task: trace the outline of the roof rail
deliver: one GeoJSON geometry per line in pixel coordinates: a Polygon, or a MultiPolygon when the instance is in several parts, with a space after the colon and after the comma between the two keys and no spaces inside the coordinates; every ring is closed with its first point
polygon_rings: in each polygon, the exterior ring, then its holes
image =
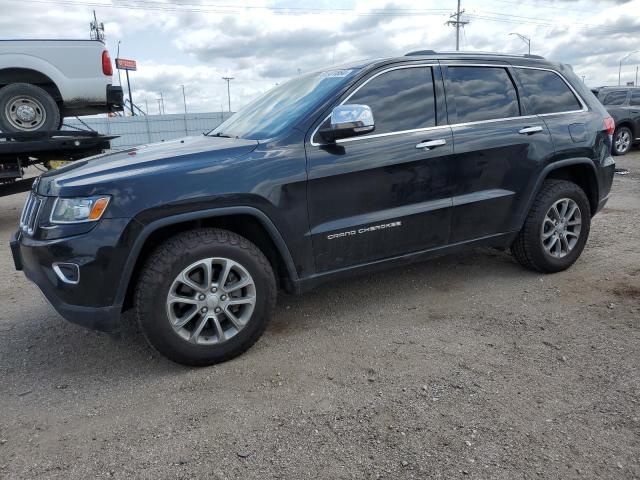
{"type": "Polygon", "coordinates": [[[537,59],[544,59],[544,57],[538,55],[528,54],[521,55],[513,54],[496,53],[486,52],[463,51],[445,52],[437,52],[433,50],[419,50],[417,51],[412,51],[405,54],[405,56],[415,56],[434,55],[438,54],[445,55],[477,56],[487,56],[510,57],[515,57],[537,59]]]}
{"type": "Polygon", "coordinates": [[[429,55],[433,55],[437,53],[433,50],[419,50],[417,51],[412,51],[405,54],[405,56],[416,56],[429,55]]]}

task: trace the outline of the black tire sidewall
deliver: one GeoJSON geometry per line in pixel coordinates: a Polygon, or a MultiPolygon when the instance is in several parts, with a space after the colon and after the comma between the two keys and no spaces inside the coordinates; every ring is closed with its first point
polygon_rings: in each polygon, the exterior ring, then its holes
{"type": "Polygon", "coordinates": [[[591,213],[588,199],[581,189],[576,185],[567,182],[560,188],[556,189],[555,194],[538,210],[535,220],[536,228],[531,230],[536,234],[535,244],[538,247],[533,249],[534,260],[536,264],[543,266],[545,272],[556,272],[564,270],[571,266],[580,256],[587,242],[590,230],[591,213]],[[564,257],[558,259],[547,254],[540,239],[543,226],[543,222],[547,212],[555,202],[563,198],[569,198],[576,202],[580,210],[582,222],[580,235],[578,240],[578,244],[564,257]]]}
{"type": "Polygon", "coordinates": [[[7,132],[16,132],[31,131],[29,132],[58,130],[61,120],[60,111],[56,102],[45,90],[35,85],[24,83],[16,83],[4,87],[0,89],[0,131],[7,132]],[[46,114],[45,120],[41,127],[35,130],[21,130],[17,129],[11,125],[5,115],[6,106],[10,99],[22,95],[27,95],[35,98],[41,103],[45,110],[46,114]]]}
{"type": "Polygon", "coordinates": [[[627,127],[619,127],[615,132],[613,138],[613,142],[612,149],[614,154],[620,156],[620,155],[624,155],[630,151],[633,141],[633,136],[631,130],[627,127]],[[616,140],[617,136],[621,134],[624,130],[625,131],[629,133],[630,138],[630,142],[629,146],[627,150],[623,152],[617,150],[616,145],[616,140]]]}
{"type": "Polygon", "coordinates": [[[259,337],[264,329],[263,323],[267,322],[273,302],[270,297],[275,289],[273,279],[268,278],[260,264],[249,252],[239,246],[224,244],[203,245],[188,252],[176,254],[171,258],[164,258],[172,264],[166,276],[154,279],[152,283],[144,286],[143,299],[145,314],[138,318],[147,340],[160,352],[176,362],[189,365],[207,365],[223,361],[243,352],[259,337]],[[171,326],[166,311],[166,297],[172,283],[179,273],[190,264],[207,257],[222,257],[231,259],[239,263],[248,270],[254,280],[256,291],[256,303],[249,323],[232,338],[218,345],[197,345],[189,343],[177,334],[171,326]]]}

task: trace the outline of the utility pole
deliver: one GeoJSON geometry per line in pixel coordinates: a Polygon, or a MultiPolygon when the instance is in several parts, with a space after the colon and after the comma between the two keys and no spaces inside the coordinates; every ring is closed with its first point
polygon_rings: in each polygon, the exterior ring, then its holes
{"type": "Polygon", "coordinates": [[[531,54],[531,38],[516,32],[513,32],[508,35],[515,35],[517,36],[524,42],[528,45],[528,54],[531,54]]]}
{"type": "Polygon", "coordinates": [[[459,51],[460,37],[460,28],[469,23],[469,21],[462,21],[461,16],[465,11],[461,9],[461,0],[457,0],[457,11],[449,17],[456,20],[450,20],[445,23],[448,25],[454,25],[456,29],[456,51],[459,51]]]}
{"type": "Polygon", "coordinates": [[[639,68],[637,65],[636,70],[635,82],[634,85],[637,86],[638,86],[638,78],[639,70],[640,66],[639,68]]]}
{"type": "Polygon", "coordinates": [[[94,18],[92,22],[90,22],[90,36],[91,40],[96,40],[104,42],[105,37],[104,32],[104,25],[102,22],[98,22],[97,19],[95,10],[93,10],[93,16],[94,18]]]}
{"type": "Polygon", "coordinates": [[[187,108],[186,101],[185,88],[183,84],[181,85],[180,85],[182,89],[183,96],[184,112],[185,116],[187,113],[187,108]]]}
{"type": "MultiPolygon", "coordinates": [[[[119,39],[117,46],[117,52],[116,59],[119,59],[120,46],[121,42],[119,39]]],[[[122,86],[121,80],[120,69],[117,69],[118,73],[119,85],[122,86]]]]}
{"type": "Polygon", "coordinates": [[[183,95],[184,113],[184,120],[185,136],[188,136],[187,114],[186,98],[184,85],[182,83],[181,86],[183,95]]]}
{"type": "Polygon", "coordinates": [[[230,91],[230,81],[234,79],[234,77],[223,77],[221,78],[227,82],[228,90],[228,104],[229,112],[231,113],[230,91]]]}
{"type": "Polygon", "coordinates": [[[163,97],[163,93],[161,91],[160,93],[160,101],[162,109],[162,113],[164,116],[165,112],[165,109],[163,97]]]}
{"type": "Polygon", "coordinates": [[[618,84],[620,87],[621,83],[621,70],[623,61],[627,60],[629,57],[636,53],[640,52],[640,50],[636,50],[629,53],[620,59],[619,63],[619,67],[618,84]]]}

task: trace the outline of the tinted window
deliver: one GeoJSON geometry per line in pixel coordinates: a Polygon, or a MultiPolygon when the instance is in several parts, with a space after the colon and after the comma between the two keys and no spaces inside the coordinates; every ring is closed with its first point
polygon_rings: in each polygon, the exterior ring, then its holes
{"type": "Polygon", "coordinates": [[[613,91],[606,94],[602,102],[605,105],[623,105],[626,99],[627,95],[627,91],[613,91]]]}
{"type": "Polygon", "coordinates": [[[449,90],[447,94],[447,101],[455,106],[458,123],[504,118],[519,116],[519,110],[516,91],[507,71],[503,68],[479,67],[448,67],[449,90]]]}
{"type": "Polygon", "coordinates": [[[435,110],[433,78],[431,68],[424,67],[393,70],[375,77],[358,90],[346,103],[351,104],[363,104],[371,107],[375,123],[375,134],[386,133],[435,126],[435,110]]]}
{"type": "Polygon", "coordinates": [[[548,71],[522,68],[517,68],[517,74],[523,89],[521,99],[528,115],[574,111],[582,108],[578,100],[567,84],[560,76],[553,72],[548,71]]]}
{"type": "Polygon", "coordinates": [[[635,106],[640,106],[640,91],[634,91],[631,96],[630,105],[635,106]]]}

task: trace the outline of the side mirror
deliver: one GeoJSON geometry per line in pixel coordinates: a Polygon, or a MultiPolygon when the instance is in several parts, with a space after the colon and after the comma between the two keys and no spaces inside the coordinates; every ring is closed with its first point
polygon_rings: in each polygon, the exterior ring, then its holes
{"type": "Polygon", "coordinates": [[[375,128],[375,124],[371,108],[366,105],[348,104],[335,107],[332,111],[330,119],[330,127],[323,129],[319,132],[323,139],[329,142],[334,142],[335,140],[364,134],[372,132],[375,128]]]}

